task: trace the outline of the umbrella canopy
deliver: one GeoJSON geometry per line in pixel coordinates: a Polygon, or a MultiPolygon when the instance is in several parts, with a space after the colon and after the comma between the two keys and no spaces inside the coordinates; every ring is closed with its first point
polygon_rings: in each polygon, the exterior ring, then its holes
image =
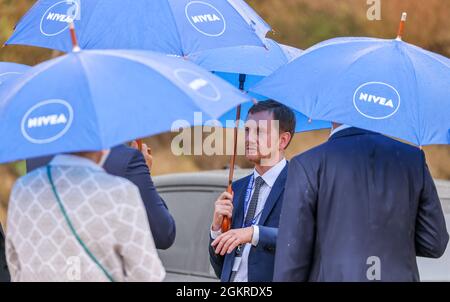
{"type": "MultiPolygon", "coordinates": [[[[292,108],[296,118],[296,127],[295,132],[298,133],[331,128],[331,124],[329,121],[317,120],[312,120],[299,111],[292,108]]],[[[249,110],[253,105],[255,101],[264,101],[268,99],[267,97],[255,94],[256,93],[249,93],[248,95],[253,98],[253,101],[245,103],[241,105],[241,115],[240,119],[239,128],[244,128],[245,122],[247,119],[249,110]]],[[[231,122],[235,120],[236,114],[236,109],[234,108],[221,116],[218,120],[221,124],[228,128],[232,128],[235,124],[231,122]]]]}
{"type": "Polygon", "coordinates": [[[397,39],[391,40],[368,38],[338,38],[323,42],[307,50],[298,58],[257,84],[251,91],[276,99],[314,119],[338,122],[378,132],[405,140],[417,145],[442,144],[449,144],[450,114],[450,60],[442,56],[425,50],[397,39]]]}
{"type": "Polygon", "coordinates": [[[86,1],[73,0],[39,0],[19,22],[12,36],[5,44],[22,44],[49,48],[69,52],[72,48],[68,32],[70,22],[74,22],[79,40],[79,46],[83,49],[134,49],[149,50],[182,56],[202,50],[220,47],[227,47],[239,45],[251,45],[262,46],[264,37],[271,28],[242,0],[204,0],[200,1],[180,0],[93,0],[86,1]]]}
{"type": "MultiPolygon", "coordinates": [[[[232,74],[244,74],[248,76],[256,76],[261,77],[268,76],[282,66],[286,64],[300,55],[302,51],[296,48],[278,43],[270,39],[265,39],[266,47],[242,45],[231,47],[216,48],[197,52],[188,55],[187,58],[191,61],[211,71],[232,74]]],[[[235,78],[238,86],[238,77],[235,78]]]]}
{"type": "MultiPolygon", "coordinates": [[[[224,48],[218,48],[191,54],[187,58],[197,64],[213,72],[218,76],[235,86],[247,91],[267,76],[296,58],[301,55],[302,50],[289,46],[277,43],[276,41],[270,39],[266,39],[267,48],[255,46],[240,46],[224,48]]],[[[330,122],[316,121],[311,121],[306,116],[299,112],[295,111],[297,121],[296,132],[301,132],[326,128],[331,128],[330,122]]],[[[231,128],[234,124],[230,122],[236,118],[236,109],[233,109],[222,116],[219,120],[221,124],[231,128]]],[[[246,120],[248,111],[254,102],[248,102],[242,105],[242,112],[241,121],[246,120]]],[[[268,98],[258,94],[250,93],[249,95],[256,100],[262,101],[268,98]]],[[[240,123],[241,129],[245,123],[240,123]]]]}
{"type": "Polygon", "coordinates": [[[2,88],[2,84],[3,86],[6,81],[17,79],[19,77],[30,68],[29,66],[15,63],[4,62],[0,62],[0,91],[2,88]]]}
{"type": "MultiPolygon", "coordinates": [[[[255,46],[239,46],[206,50],[189,55],[188,59],[215,73],[235,86],[244,91],[294,58],[301,54],[301,50],[291,47],[279,44],[272,40],[266,39],[267,48],[255,46]]],[[[228,186],[227,192],[231,193],[237,147],[238,127],[243,128],[241,112],[245,112],[245,119],[249,108],[254,104],[248,101],[243,108],[239,106],[223,115],[220,120],[222,126],[235,128],[234,133],[234,151],[230,160],[230,166],[228,186]],[[236,128],[236,121],[240,122],[236,128]]],[[[298,119],[297,129],[300,131],[306,131],[305,123],[301,122],[308,119],[298,112],[297,121],[298,119]]],[[[222,232],[228,231],[231,225],[229,219],[225,217],[222,226],[222,232]]],[[[308,130],[319,129],[323,126],[319,125],[306,123],[308,130]]],[[[265,99],[264,97],[252,95],[260,100],[265,99]]]]}
{"type": "Polygon", "coordinates": [[[169,131],[175,121],[184,120],[194,127],[195,123],[194,112],[202,112],[206,118],[216,119],[224,113],[239,104],[250,100],[244,94],[226,82],[188,61],[160,54],[142,51],[89,50],[89,51],[74,52],[38,65],[27,72],[0,95],[0,135],[3,139],[0,143],[0,163],[22,159],[67,152],[99,150],[106,149],[132,139],[169,131]]]}

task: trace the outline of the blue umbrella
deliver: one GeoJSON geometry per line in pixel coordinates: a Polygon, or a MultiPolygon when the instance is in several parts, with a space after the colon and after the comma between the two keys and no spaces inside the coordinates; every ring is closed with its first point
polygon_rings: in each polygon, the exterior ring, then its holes
{"type": "MultiPolygon", "coordinates": [[[[280,44],[270,39],[266,39],[266,47],[250,46],[245,45],[205,50],[194,53],[187,56],[188,59],[209,70],[242,90],[247,90],[251,87],[276,70],[301,54],[301,50],[288,46],[280,44]]],[[[235,123],[231,123],[231,121],[240,121],[239,127],[243,127],[241,116],[241,112],[244,112],[244,120],[246,119],[248,111],[254,102],[248,102],[239,106],[223,115],[219,120],[221,124],[227,127],[235,127],[235,123]]],[[[298,123],[297,131],[313,130],[323,128],[323,123],[317,124],[315,123],[311,124],[305,116],[298,112],[297,117],[298,123]]],[[[230,166],[228,192],[231,193],[231,186],[233,178],[237,146],[237,137],[238,133],[236,127],[234,133],[234,151],[230,161],[230,166]]],[[[228,231],[230,224],[229,220],[224,218],[224,223],[222,227],[222,231],[228,231]]],[[[252,97],[259,100],[265,100],[265,97],[253,94],[252,97]]],[[[329,123],[325,123],[326,127],[330,127],[329,123]]]]}
{"type": "Polygon", "coordinates": [[[106,149],[130,140],[171,130],[174,121],[183,120],[195,127],[194,112],[202,112],[206,118],[215,119],[240,103],[248,101],[248,97],[226,82],[188,61],[155,53],[140,51],[89,50],[69,54],[38,65],[27,72],[6,91],[0,94],[0,138],[0,163],[22,159],[67,152],[85,151],[106,149]]]}
{"type": "MultiPolygon", "coordinates": [[[[188,59],[201,66],[213,72],[217,75],[235,86],[247,91],[267,76],[296,58],[301,55],[302,51],[296,48],[278,43],[270,39],[266,39],[267,48],[255,46],[240,46],[207,50],[189,55],[188,59]]],[[[296,116],[298,121],[296,131],[300,132],[320,129],[325,128],[330,128],[330,122],[314,121],[312,122],[305,116],[296,110],[296,116]]],[[[227,125],[227,121],[235,120],[236,116],[236,108],[222,116],[219,120],[223,125],[227,125]]],[[[249,102],[242,105],[242,120],[246,119],[248,111],[254,102],[249,102]]],[[[249,95],[256,100],[264,100],[268,98],[258,94],[250,93],[249,95]]],[[[244,123],[240,123],[241,128],[244,123]]],[[[232,125],[228,122],[228,126],[232,125]]]]}
{"type": "MultiPolygon", "coordinates": [[[[331,123],[327,121],[321,120],[313,120],[308,117],[297,110],[293,108],[296,118],[296,133],[306,132],[311,131],[323,129],[331,129],[331,123]]],[[[250,92],[248,95],[253,98],[253,101],[245,103],[241,105],[241,119],[239,124],[239,128],[244,128],[244,121],[246,121],[248,116],[248,112],[255,102],[259,101],[263,101],[268,99],[267,97],[255,94],[250,92]]],[[[219,122],[223,125],[227,126],[228,128],[232,126],[232,122],[231,124],[230,121],[235,120],[236,114],[236,108],[232,109],[223,115],[219,118],[219,122]]]]}
{"type": "Polygon", "coordinates": [[[271,28],[242,0],[204,0],[200,1],[182,0],[93,0],[86,1],[75,0],[39,0],[19,22],[12,37],[5,44],[20,44],[44,47],[69,52],[72,48],[68,33],[69,24],[74,21],[81,49],[138,49],[155,51],[182,56],[202,50],[220,47],[227,47],[239,45],[253,45],[262,46],[264,37],[271,28]]]}
{"type": "Polygon", "coordinates": [[[19,77],[30,68],[29,66],[15,63],[4,62],[0,62],[0,91],[6,82],[6,81],[13,80],[19,77]]]}
{"type": "Polygon", "coordinates": [[[266,47],[257,46],[241,45],[230,47],[215,48],[192,53],[187,56],[189,60],[211,71],[232,74],[244,74],[250,76],[256,76],[261,77],[268,76],[280,67],[286,64],[300,55],[302,51],[296,48],[278,43],[270,39],[265,39],[265,43],[266,47]]]}
{"type": "Polygon", "coordinates": [[[300,111],[312,119],[334,121],[386,134],[422,146],[432,144],[450,144],[450,60],[442,56],[404,42],[400,38],[393,40],[366,38],[336,38],[319,44],[305,51],[300,57],[257,84],[251,91],[276,99],[300,111]]]}

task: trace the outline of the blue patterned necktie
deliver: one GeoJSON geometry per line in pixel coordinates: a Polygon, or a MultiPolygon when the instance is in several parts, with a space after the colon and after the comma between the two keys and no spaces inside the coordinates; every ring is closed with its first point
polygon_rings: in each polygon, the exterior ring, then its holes
{"type": "Polygon", "coordinates": [[[244,223],[246,227],[251,226],[256,213],[259,197],[261,187],[265,184],[264,180],[260,176],[256,178],[255,185],[254,193],[253,194],[249,205],[248,208],[244,223]]]}
{"type": "MultiPolygon", "coordinates": [[[[255,216],[259,198],[260,190],[261,188],[265,183],[262,177],[257,177],[255,183],[255,187],[247,212],[244,223],[246,228],[247,227],[252,226],[253,223],[252,223],[255,216]]],[[[243,250],[244,246],[239,246],[236,251],[235,258],[242,257],[243,250]]],[[[237,274],[237,271],[232,271],[230,279],[230,281],[234,281],[237,274]]]]}

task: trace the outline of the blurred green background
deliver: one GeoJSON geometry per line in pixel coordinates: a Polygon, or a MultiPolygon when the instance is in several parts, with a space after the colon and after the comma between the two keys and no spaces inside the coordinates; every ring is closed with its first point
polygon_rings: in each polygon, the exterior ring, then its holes
{"type": "MultiPolygon", "coordinates": [[[[370,7],[365,0],[249,0],[248,2],[272,25],[274,32],[271,37],[283,43],[305,49],[323,40],[339,36],[367,36],[385,38],[395,38],[401,13],[405,11],[409,13],[404,40],[440,54],[450,57],[450,0],[381,0],[381,20],[369,21],[366,14],[370,7]]],[[[146,139],[147,143],[152,147],[154,156],[154,165],[152,173],[156,175],[177,172],[197,171],[222,168],[227,165],[228,156],[212,157],[190,156],[177,157],[172,154],[170,148],[171,140],[176,134],[168,133],[146,139]]],[[[0,0],[0,44],[3,44],[12,33],[14,26],[35,1],[31,0],[0,0]]],[[[0,61],[9,61],[32,65],[37,64],[59,54],[50,50],[21,46],[8,46],[0,49],[0,61]]],[[[9,192],[16,178],[24,172],[24,163],[19,163],[0,166],[0,221],[4,223],[9,192]]],[[[429,165],[435,178],[450,179],[450,146],[434,146],[425,148],[429,165]]],[[[328,136],[328,130],[296,135],[288,153],[288,157],[311,148],[325,141],[328,136]]],[[[241,167],[249,167],[244,158],[239,158],[238,163],[241,167]]]]}

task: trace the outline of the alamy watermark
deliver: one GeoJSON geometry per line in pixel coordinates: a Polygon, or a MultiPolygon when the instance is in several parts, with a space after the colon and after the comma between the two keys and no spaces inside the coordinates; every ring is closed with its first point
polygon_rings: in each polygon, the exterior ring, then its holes
{"type": "MultiPolygon", "coordinates": [[[[204,126],[191,128],[192,124],[185,120],[178,120],[173,123],[171,129],[172,133],[178,133],[173,139],[171,143],[171,152],[176,156],[220,156],[224,155],[231,156],[234,152],[234,135],[233,131],[224,131],[224,129],[232,129],[236,127],[236,121],[232,120],[228,120],[223,124],[217,120],[203,121],[203,116],[201,112],[194,113],[194,125],[202,125],[204,126]]],[[[236,156],[256,156],[261,157],[262,165],[265,163],[270,164],[280,143],[280,122],[277,120],[262,120],[256,121],[251,119],[246,121],[239,121],[241,131],[238,136],[236,156]],[[244,132],[244,137],[241,133],[244,132]]]]}
{"type": "Polygon", "coordinates": [[[379,257],[375,256],[369,256],[366,263],[369,266],[366,272],[366,276],[369,281],[381,281],[381,261],[379,257]]]}
{"type": "Polygon", "coordinates": [[[369,6],[367,12],[366,16],[369,21],[379,21],[382,19],[381,12],[381,0],[367,0],[367,5],[369,6]]]}
{"type": "Polygon", "coordinates": [[[68,281],[81,281],[81,261],[80,257],[75,256],[67,258],[67,265],[66,276],[68,281]]]}

